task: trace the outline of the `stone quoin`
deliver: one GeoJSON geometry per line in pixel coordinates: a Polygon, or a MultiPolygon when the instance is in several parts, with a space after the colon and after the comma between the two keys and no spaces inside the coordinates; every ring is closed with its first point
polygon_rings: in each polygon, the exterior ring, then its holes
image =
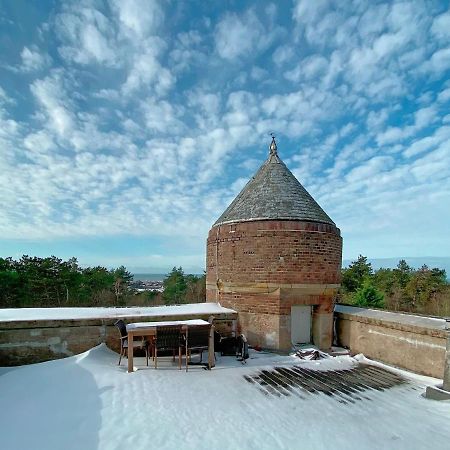
{"type": "Polygon", "coordinates": [[[325,351],[331,347],[333,338],[333,305],[339,287],[342,256],[342,240],[339,229],[290,171],[278,156],[275,138],[271,139],[269,157],[211,228],[207,241],[207,260],[206,293],[207,301],[219,302],[224,306],[238,311],[239,328],[247,337],[251,345],[278,350],[289,350],[294,343],[313,343],[325,351]]]}

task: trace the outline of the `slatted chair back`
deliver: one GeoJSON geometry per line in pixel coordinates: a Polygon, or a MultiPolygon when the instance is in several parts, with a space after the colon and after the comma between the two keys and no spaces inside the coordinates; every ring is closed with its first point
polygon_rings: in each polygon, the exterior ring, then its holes
{"type": "Polygon", "coordinates": [[[209,339],[211,327],[211,324],[208,325],[188,327],[186,334],[185,348],[186,356],[186,373],[188,370],[189,358],[192,351],[196,351],[200,353],[200,362],[201,364],[203,351],[208,350],[209,348],[209,339]]]}
{"type": "Polygon", "coordinates": [[[125,322],[121,319],[119,319],[113,324],[117,327],[121,337],[120,338],[120,353],[119,360],[118,364],[120,365],[122,357],[123,356],[125,355],[125,351],[128,346],[127,332],[125,322]]]}
{"type": "Polygon", "coordinates": [[[211,325],[205,325],[203,326],[188,327],[187,340],[187,344],[190,349],[201,347],[208,347],[209,343],[209,337],[210,333],[211,325]]]}
{"type": "Polygon", "coordinates": [[[181,370],[181,351],[182,341],[181,326],[177,325],[173,325],[171,326],[157,326],[156,330],[156,334],[154,344],[154,350],[155,370],[157,367],[157,360],[158,350],[173,350],[173,360],[175,360],[175,353],[178,349],[179,367],[181,370]]]}
{"type": "Polygon", "coordinates": [[[156,330],[156,339],[155,344],[156,348],[161,349],[169,349],[178,348],[181,344],[181,326],[158,326],[156,330]]]}
{"type": "Polygon", "coordinates": [[[121,319],[118,319],[114,324],[118,329],[122,338],[126,338],[127,336],[127,331],[125,322],[121,319]]]}

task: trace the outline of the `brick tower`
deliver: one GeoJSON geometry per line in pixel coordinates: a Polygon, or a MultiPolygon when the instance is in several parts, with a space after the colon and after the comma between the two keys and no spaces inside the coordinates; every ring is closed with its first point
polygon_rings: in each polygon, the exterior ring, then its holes
{"type": "Polygon", "coordinates": [[[276,143],[273,137],[270,147],[269,157],[211,228],[207,241],[207,264],[206,293],[207,301],[216,301],[239,312],[239,326],[251,344],[271,349],[288,350],[293,343],[313,343],[323,350],[330,348],[333,334],[333,302],[339,285],[342,253],[342,238],[336,225],[298,181],[278,156],[276,143]]]}

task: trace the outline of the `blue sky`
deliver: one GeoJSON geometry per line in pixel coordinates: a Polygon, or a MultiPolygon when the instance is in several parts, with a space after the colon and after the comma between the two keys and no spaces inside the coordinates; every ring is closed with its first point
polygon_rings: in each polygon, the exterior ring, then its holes
{"type": "Polygon", "coordinates": [[[336,223],[344,238],[344,259],[351,259],[361,253],[371,258],[450,256],[450,14],[448,1],[273,1],[243,2],[95,0],[73,2],[0,0],[0,256],[40,255],[76,256],[81,264],[115,266],[123,264],[134,271],[158,271],[181,265],[188,271],[201,271],[204,267],[207,231],[268,155],[269,132],[276,133],[280,157],[336,223]]]}

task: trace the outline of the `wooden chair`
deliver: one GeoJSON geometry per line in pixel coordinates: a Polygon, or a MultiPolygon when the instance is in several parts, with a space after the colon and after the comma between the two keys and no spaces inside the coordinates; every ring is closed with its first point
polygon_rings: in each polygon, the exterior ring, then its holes
{"type": "Polygon", "coordinates": [[[154,351],[155,369],[157,369],[157,361],[158,351],[173,351],[173,361],[175,361],[175,352],[178,351],[179,364],[179,368],[181,371],[181,354],[183,341],[182,340],[181,330],[181,326],[176,325],[172,326],[158,326],[156,329],[156,334],[154,344],[154,351]]]}
{"type": "Polygon", "coordinates": [[[204,350],[209,350],[209,340],[211,328],[211,324],[205,325],[192,327],[188,327],[185,336],[185,340],[184,345],[186,357],[186,373],[188,370],[188,364],[192,351],[200,353],[200,364],[202,361],[202,355],[204,350]]]}
{"type": "MultiPolygon", "coordinates": [[[[118,365],[120,365],[122,356],[125,356],[129,345],[128,340],[128,335],[125,323],[122,319],[118,319],[114,324],[118,328],[120,335],[120,342],[121,346],[119,360],[118,365]]],[[[133,344],[133,352],[135,348],[142,348],[145,350],[146,358],[146,364],[148,367],[148,355],[150,346],[148,341],[144,339],[140,341],[133,341],[132,346],[133,344]]]]}

